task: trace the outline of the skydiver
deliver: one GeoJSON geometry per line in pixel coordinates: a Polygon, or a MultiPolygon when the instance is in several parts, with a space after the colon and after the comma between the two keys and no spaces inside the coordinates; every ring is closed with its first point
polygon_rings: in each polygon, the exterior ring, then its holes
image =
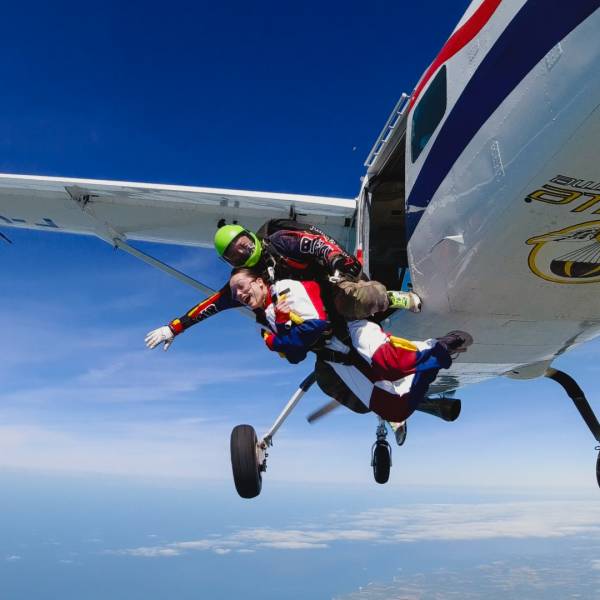
{"type": "Polygon", "coordinates": [[[317,357],[317,382],[323,391],[356,412],[374,412],[386,420],[398,423],[406,421],[425,397],[429,387],[441,368],[448,369],[452,363],[452,354],[466,351],[472,340],[470,335],[456,330],[440,338],[414,342],[392,336],[384,332],[379,324],[365,319],[349,321],[347,339],[340,339],[331,330],[332,324],[327,314],[319,283],[313,280],[282,279],[269,284],[255,271],[247,268],[238,268],[233,271],[230,283],[232,297],[255,312],[257,319],[264,327],[263,338],[268,348],[281,354],[291,363],[300,363],[311,350],[317,357]],[[333,369],[344,385],[336,391],[329,387],[324,388],[318,377],[319,368],[333,369]]]}
{"type": "MultiPolygon", "coordinates": [[[[413,292],[388,291],[383,284],[376,281],[367,281],[362,272],[362,266],[356,257],[346,252],[338,242],[314,226],[300,224],[292,220],[274,219],[264,224],[255,234],[239,225],[223,225],[216,232],[214,241],[217,254],[232,266],[253,268],[262,273],[266,281],[273,281],[284,278],[318,281],[322,287],[324,297],[332,319],[338,315],[344,320],[354,320],[366,318],[389,309],[405,309],[419,313],[421,306],[421,299],[413,292]]],[[[232,297],[227,283],[218,291],[195,306],[182,316],[148,333],[145,340],[147,346],[152,349],[162,343],[164,351],[169,348],[175,337],[191,326],[223,310],[240,307],[240,303],[232,297]]]]}

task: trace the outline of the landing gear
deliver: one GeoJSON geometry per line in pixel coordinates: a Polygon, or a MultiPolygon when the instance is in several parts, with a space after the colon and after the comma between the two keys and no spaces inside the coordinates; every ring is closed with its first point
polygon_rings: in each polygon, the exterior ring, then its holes
{"type": "MultiPolygon", "coordinates": [[[[241,497],[248,499],[256,497],[261,494],[263,474],[267,471],[267,451],[273,444],[273,437],[302,397],[317,379],[314,372],[305,378],[266,434],[260,439],[251,425],[238,425],[232,431],[230,448],[233,477],[236,490],[241,497]]],[[[392,462],[392,448],[386,439],[387,435],[386,421],[379,417],[376,433],[376,440],[371,449],[371,464],[375,481],[380,484],[386,483],[389,479],[392,462]]],[[[446,421],[454,421],[460,413],[460,400],[443,397],[435,399],[427,398],[420,403],[417,409],[438,417],[446,421]]],[[[335,400],[333,400],[308,417],[309,422],[314,422],[341,405],[335,400]]],[[[406,423],[392,424],[397,444],[401,446],[406,438],[406,423]]],[[[600,482],[600,459],[599,457],[598,476],[600,482]]]]}
{"type": "Polygon", "coordinates": [[[384,441],[385,442],[376,442],[373,447],[372,460],[373,472],[375,481],[380,484],[385,484],[389,479],[391,463],[391,448],[388,442],[384,441]]]}
{"type": "MultiPolygon", "coordinates": [[[[572,400],[596,441],[600,442],[600,424],[584,393],[574,379],[567,374],[561,371],[549,367],[543,375],[560,384],[572,400]]],[[[600,488],[600,446],[596,446],[595,450],[599,451],[596,466],[596,476],[598,485],[600,488]]]]}
{"type": "Polygon", "coordinates": [[[243,498],[253,498],[259,495],[262,487],[262,474],[266,469],[266,457],[265,448],[259,445],[257,436],[253,427],[244,424],[236,426],[232,431],[230,444],[231,460],[234,482],[238,494],[243,498]]]}
{"type": "Polygon", "coordinates": [[[372,447],[372,456],[371,463],[373,470],[374,478],[377,483],[382,484],[386,483],[389,479],[391,463],[391,445],[386,441],[387,432],[385,422],[379,417],[379,424],[376,431],[377,438],[372,447]]]}
{"type": "Polygon", "coordinates": [[[303,380],[299,387],[290,399],[268,432],[259,440],[253,427],[249,425],[239,425],[234,428],[231,434],[230,454],[235,487],[239,495],[243,498],[254,498],[260,494],[262,487],[262,473],[266,472],[268,455],[266,451],[272,444],[273,437],[277,431],[302,397],[315,381],[314,371],[303,380]]]}

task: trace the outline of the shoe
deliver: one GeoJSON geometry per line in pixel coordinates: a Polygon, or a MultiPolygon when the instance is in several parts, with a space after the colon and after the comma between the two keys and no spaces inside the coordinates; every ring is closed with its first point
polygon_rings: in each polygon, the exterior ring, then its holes
{"type": "Polygon", "coordinates": [[[421,311],[421,299],[416,293],[412,292],[392,291],[388,289],[387,295],[389,302],[389,309],[400,309],[409,310],[412,312],[417,313],[421,311]]]}
{"type": "Polygon", "coordinates": [[[427,398],[421,401],[417,406],[416,410],[425,413],[438,417],[447,422],[453,422],[459,417],[461,410],[461,399],[445,397],[439,398],[427,398]]]}
{"type": "Polygon", "coordinates": [[[406,440],[407,434],[407,426],[406,421],[400,422],[391,422],[390,420],[389,424],[391,428],[394,433],[396,441],[398,446],[402,446],[406,440]]]}
{"type": "Polygon", "coordinates": [[[473,344],[473,339],[471,335],[463,331],[457,330],[446,333],[446,335],[440,338],[437,338],[438,342],[447,349],[453,359],[460,353],[466,352],[468,347],[473,344]]]}

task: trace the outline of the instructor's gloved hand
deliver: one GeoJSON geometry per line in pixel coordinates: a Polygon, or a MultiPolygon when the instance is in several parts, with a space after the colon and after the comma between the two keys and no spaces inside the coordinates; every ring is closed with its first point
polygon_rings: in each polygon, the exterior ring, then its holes
{"type": "Polygon", "coordinates": [[[169,326],[163,326],[151,331],[146,335],[145,340],[146,346],[150,349],[152,349],[164,342],[164,351],[167,351],[174,339],[174,335],[169,326]]]}
{"type": "Polygon", "coordinates": [[[352,277],[358,277],[362,270],[362,266],[356,258],[352,256],[345,256],[341,255],[332,262],[332,266],[334,270],[352,277]]]}

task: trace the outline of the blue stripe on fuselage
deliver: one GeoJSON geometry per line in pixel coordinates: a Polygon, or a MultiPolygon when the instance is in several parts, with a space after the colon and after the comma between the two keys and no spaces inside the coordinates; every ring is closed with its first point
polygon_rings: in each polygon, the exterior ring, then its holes
{"type": "MultiPolygon", "coordinates": [[[[512,20],[485,57],[458,99],[440,130],[423,165],[407,200],[408,207],[426,208],[432,198],[460,155],[478,131],[499,106],[523,79],[548,52],[553,47],[600,6],[600,0],[529,0],[512,20]]],[[[423,214],[423,210],[407,213],[407,235],[409,240],[423,214]]]]}

